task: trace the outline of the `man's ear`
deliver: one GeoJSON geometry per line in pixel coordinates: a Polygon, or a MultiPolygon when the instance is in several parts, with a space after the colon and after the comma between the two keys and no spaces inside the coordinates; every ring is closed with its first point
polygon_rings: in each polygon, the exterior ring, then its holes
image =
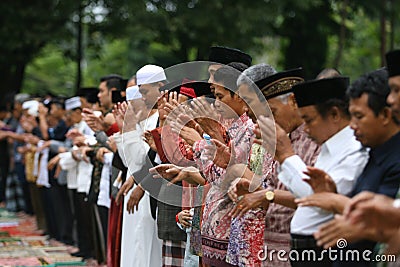
{"type": "Polygon", "coordinates": [[[289,96],[288,100],[288,104],[295,110],[299,109],[298,108],[297,103],[295,97],[295,96],[292,92],[289,96]]]}
{"type": "Polygon", "coordinates": [[[329,113],[332,117],[334,121],[338,121],[342,116],[342,114],[338,107],[334,106],[330,109],[329,113]]]}
{"type": "Polygon", "coordinates": [[[383,124],[386,125],[390,123],[393,119],[393,115],[392,110],[388,107],[384,107],[382,111],[381,110],[378,116],[381,116],[383,119],[383,124]]]}

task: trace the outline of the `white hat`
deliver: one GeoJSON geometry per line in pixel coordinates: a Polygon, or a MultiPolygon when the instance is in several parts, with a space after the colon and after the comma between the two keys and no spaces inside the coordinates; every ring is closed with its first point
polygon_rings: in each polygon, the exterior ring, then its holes
{"type": "Polygon", "coordinates": [[[25,101],[22,105],[22,109],[28,109],[28,114],[29,114],[36,117],[38,116],[39,102],[36,100],[28,100],[30,101],[25,101]]]}
{"type": "Polygon", "coordinates": [[[76,96],[77,97],[68,98],[70,99],[65,100],[65,109],[68,110],[73,110],[73,109],[81,107],[81,104],[80,97],[76,96]]]}
{"type": "Polygon", "coordinates": [[[22,103],[28,100],[30,96],[29,94],[25,93],[18,93],[20,94],[16,94],[14,98],[14,101],[21,103],[22,103]]]}
{"type": "Polygon", "coordinates": [[[166,80],[166,76],[163,68],[159,66],[153,65],[145,65],[137,71],[136,76],[137,81],[137,85],[139,86],[143,84],[148,84],[166,80]]]}
{"type": "Polygon", "coordinates": [[[135,85],[135,86],[128,87],[126,90],[126,100],[130,100],[141,99],[142,97],[141,93],[139,91],[139,86],[135,85]]]}

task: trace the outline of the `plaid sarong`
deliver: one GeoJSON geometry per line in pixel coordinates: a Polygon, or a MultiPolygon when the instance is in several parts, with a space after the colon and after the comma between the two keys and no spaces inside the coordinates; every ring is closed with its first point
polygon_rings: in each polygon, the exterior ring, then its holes
{"type": "Polygon", "coordinates": [[[177,242],[169,240],[163,240],[162,254],[163,262],[163,267],[182,267],[184,266],[184,262],[185,250],[186,242],[182,241],[177,241],[177,242]]]}

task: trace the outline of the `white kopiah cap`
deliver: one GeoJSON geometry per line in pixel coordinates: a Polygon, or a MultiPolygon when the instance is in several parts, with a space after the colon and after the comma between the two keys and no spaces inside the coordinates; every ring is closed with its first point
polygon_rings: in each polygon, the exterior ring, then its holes
{"type": "Polygon", "coordinates": [[[36,100],[28,100],[30,101],[26,101],[22,104],[22,108],[25,109],[27,109],[28,114],[36,117],[38,116],[39,102],[36,100]]]}
{"type": "Polygon", "coordinates": [[[81,107],[81,104],[80,97],[76,96],[77,97],[68,98],[70,99],[65,100],[65,109],[68,110],[73,110],[73,109],[81,107]]]}
{"type": "Polygon", "coordinates": [[[137,85],[139,86],[143,84],[148,84],[166,80],[166,76],[163,68],[159,66],[153,65],[145,65],[137,71],[136,76],[137,81],[137,85]]]}
{"type": "Polygon", "coordinates": [[[141,99],[142,97],[141,93],[139,91],[139,86],[135,85],[135,86],[128,87],[126,90],[126,100],[130,100],[141,99]]]}

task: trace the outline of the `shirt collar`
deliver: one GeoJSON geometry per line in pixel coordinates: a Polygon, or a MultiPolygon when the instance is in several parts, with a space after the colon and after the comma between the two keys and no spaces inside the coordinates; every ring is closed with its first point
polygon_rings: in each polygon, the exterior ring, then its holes
{"type": "MultiPolygon", "coordinates": [[[[351,146],[345,144],[347,144],[354,141],[352,140],[355,139],[354,135],[354,131],[349,127],[351,126],[347,126],[341,130],[334,135],[325,142],[323,143],[321,147],[323,147],[332,155],[338,155],[342,153],[343,153],[343,149],[350,148],[351,146]]],[[[361,149],[361,144],[360,147],[361,149]]]]}

